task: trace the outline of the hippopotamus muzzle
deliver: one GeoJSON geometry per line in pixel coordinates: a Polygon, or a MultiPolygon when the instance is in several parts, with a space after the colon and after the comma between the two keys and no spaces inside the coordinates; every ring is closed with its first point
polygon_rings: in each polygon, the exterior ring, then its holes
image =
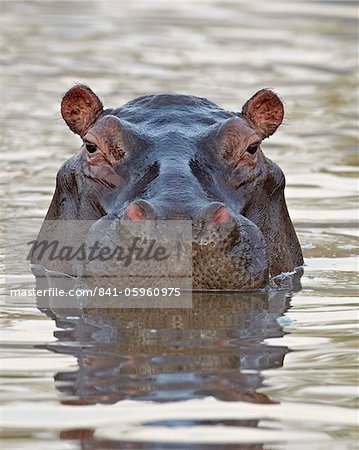
{"type": "MultiPolygon", "coordinates": [[[[199,217],[192,222],[192,235],[187,234],[187,244],[192,257],[192,289],[197,290],[248,290],[266,287],[269,280],[269,261],[267,257],[265,240],[259,228],[249,220],[242,216],[229,213],[228,209],[214,202],[207,208],[203,208],[199,217]]],[[[128,224],[129,218],[126,212],[123,217],[119,218],[105,216],[94,224],[89,231],[87,241],[88,248],[93,246],[94,242],[100,242],[102,247],[112,247],[124,245],[129,249],[134,239],[139,239],[144,229],[133,225],[139,225],[138,221],[148,219],[129,219],[136,221],[132,226],[128,224]],[[127,229],[123,231],[123,223],[127,229]]],[[[95,262],[86,265],[83,275],[94,277],[99,275],[108,277],[129,276],[133,275],[133,266],[125,268],[115,263],[114,258],[106,263],[99,264],[95,262]]],[[[157,265],[153,270],[152,275],[166,275],[175,274],[177,269],[172,266],[168,272],[161,273],[161,268],[157,265]]],[[[134,271],[138,274],[149,275],[149,268],[145,264],[134,271]]],[[[172,220],[176,217],[176,226],[182,224],[177,215],[170,216],[172,220]]],[[[172,243],[175,247],[176,242],[165,243],[167,249],[172,243]]],[[[145,234],[146,242],[152,238],[145,234]]],[[[164,223],[162,218],[159,223],[164,223]]]]}
{"type": "Polygon", "coordinates": [[[195,210],[179,205],[175,209],[173,204],[166,207],[157,200],[154,205],[147,201],[142,200],[132,203],[125,211],[123,218],[137,220],[154,219],[174,219],[192,217],[192,225],[193,289],[236,290],[262,288],[268,284],[269,276],[269,261],[266,254],[266,243],[260,230],[254,223],[237,213],[229,211],[224,203],[216,202],[207,202],[203,206],[199,200],[190,202],[198,205],[195,210]]]}
{"type": "Polygon", "coordinates": [[[269,263],[266,252],[266,244],[261,232],[257,226],[244,217],[237,215],[226,222],[220,223],[208,222],[199,227],[194,225],[193,230],[192,252],[193,258],[193,289],[247,290],[266,287],[269,280],[269,263]]]}

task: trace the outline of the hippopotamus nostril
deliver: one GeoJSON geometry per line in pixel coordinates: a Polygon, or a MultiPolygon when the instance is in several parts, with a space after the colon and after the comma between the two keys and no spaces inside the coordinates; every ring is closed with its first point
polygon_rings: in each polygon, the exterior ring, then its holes
{"type": "Polygon", "coordinates": [[[124,219],[133,220],[152,220],[156,219],[156,214],[153,208],[147,201],[143,200],[139,200],[135,202],[133,202],[129,205],[125,211],[124,215],[124,219]]]}
{"type": "Polygon", "coordinates": [[[222,206],[216,210],[212,218],[213,222],[216,223],[227,223],[231,218],[230,214],[228,210],[225,206],[222,206]]]}
{"type": "Polygon", "coordinates": [[[212,222],[216,224],[225,223],[229,222],[233,218],[229,212],[227,207],[223,203],[217,202],[212,202],[201,210],[199,214],[199,220],[206,222],[212,222]]]}

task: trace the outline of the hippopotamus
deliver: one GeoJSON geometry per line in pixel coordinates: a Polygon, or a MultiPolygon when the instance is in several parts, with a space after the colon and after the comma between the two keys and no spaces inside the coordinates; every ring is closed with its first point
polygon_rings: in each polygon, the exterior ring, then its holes
{"type": "Polygon", "coordinates": [[[192,224],[192,270],[193,290],[248,290],[262,288],[268,285],[270,278],[285,272],[292,272],[303,264],[301,248],[288,212],[284,195],[285,177],[279,166],[265,156],[261,148],[262,142],[274,133],[284,119],[284,108],[281,99],[271,90],[263,89],[254,94],[244,105],[241,112],[227,111],[209,100],[192,95],[158,94],[141,96],[120,107],[105,109],[97,95],[87,85],[75,85],[64,95],[61,105],[62,116],[69,128],[82,139],[80,150],[63,164],[57,175],[56,187],[45,221],[87,220],[96,221],[108,218],[131,221],[190,220],[192,224]]]}

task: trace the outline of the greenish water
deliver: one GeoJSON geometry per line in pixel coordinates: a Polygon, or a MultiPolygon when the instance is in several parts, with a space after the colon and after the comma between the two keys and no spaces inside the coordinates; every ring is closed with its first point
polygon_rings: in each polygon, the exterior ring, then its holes
{"type": "MultiPolygon", "coordinates": [[[[306,265],[301,290],[290,297],[284,293],[195,296],[193,309],[99,312],[70,316],[56,310],[46,314],[38,309],[34,298],[16,298],[4,304],[1,318],[2,340],[1,400],[3,409],[3,445],[7,449],[112,449],[116,448],[187,449],[347,449],[356,448],[357,437],[357,247],[357,148],[357,2],[345,1],[299,2],[121,1],[1,1],[3,39],[1,52],[3,60],[1,94],[5,106],[2,113],[2,183],[1,202],[5,216],[41,219],[45,214],[53,193],[56,171],[80,145],[60,119],[59,102],[62,94],[75,82],[86,83],[98,93],[106,106],[118,106],[139,95],[157,92],[180,92],[206,97],[228,109],[238,110],[256,90],[271,86],[285,100],[286,122],[263,147],[266,154],[280,164],[287,177],[287,202],[304,251],[306,265]]],[[[34,278],[28,271],[12,278],[17,262],[13,260],[5,270],[16,287],[34,287],[34,278]]]]}

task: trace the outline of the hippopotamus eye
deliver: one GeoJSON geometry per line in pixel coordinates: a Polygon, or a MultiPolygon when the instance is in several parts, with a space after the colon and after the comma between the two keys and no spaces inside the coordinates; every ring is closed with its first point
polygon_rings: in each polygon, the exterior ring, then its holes
{"type": "Polygon", "coordinates": [[[256,152],[259,146],[259,143],[258,143],[251,145],[245,150],[252,155],[254,155],[256,152]]]}
{"type": "Polygon", "coordinates": [[[88,153],[92,153],[96,152],[97,148],[98,147],[94,144],[90,142],[85,142],[85,146],[88,153]]]}

